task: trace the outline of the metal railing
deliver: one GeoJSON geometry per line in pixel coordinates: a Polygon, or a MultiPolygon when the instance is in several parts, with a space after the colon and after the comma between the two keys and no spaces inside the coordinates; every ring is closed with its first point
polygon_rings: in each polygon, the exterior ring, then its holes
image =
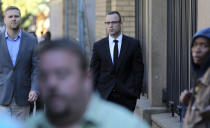
{"type": "Polygon", "coordinates": [[[191,61],[190,57],[191,43],[191,39],[196,30],[196,5],[196,0],[168,0],[167,7],[168,12],[167,17],[168,21],[167,25],[168,29],[167,42],[167,76],[167,87],[166,91],[167,95],[167,104],[173,114],[174,112],[179,113],[180,113],[180,109],[179,97],[181,92],[185,89],[189,89],[193,80],[191,77],[192,77],[191,70],[191,61]]]}

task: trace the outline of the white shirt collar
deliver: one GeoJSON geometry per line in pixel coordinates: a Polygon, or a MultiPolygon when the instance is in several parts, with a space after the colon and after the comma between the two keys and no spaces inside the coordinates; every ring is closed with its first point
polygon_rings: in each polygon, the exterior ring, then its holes
{"type": "MultiPolygon", "coordinates": [[[[14,40],[18,40],[16,39],[21,38],[22,32],[22,30],[20,29],[17,36],[14,40]]],[[[7,32],[7,29],[5,32],[5,37],[6,39],[10,37],[9,36],[7,32]]]]}
{"type": "Polygon", "coordinates": [[[118,43],[121,43],[122,41],[122,39],[123,35],[121,31],[121,33],[117,38],[113,38],[110,34],[109,37],[109,42],[113,42],[113,40],[118,40],[118,43]]]}
{"type": "Polygon", "coordinates": [[[123,35],[122,33],[116,38],[114,38],[109,35],[109,45],[110,53],[112,61],[113,62],[114,53],[114,49],[115,43],[112,41],[116,39],[117,41],[118,39],[118,55],[120,55],[121,48],[123,35]]]}

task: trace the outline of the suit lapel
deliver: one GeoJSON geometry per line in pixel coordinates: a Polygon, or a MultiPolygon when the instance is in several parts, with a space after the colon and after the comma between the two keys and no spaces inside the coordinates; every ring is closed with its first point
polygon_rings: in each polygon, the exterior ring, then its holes
{"type": "Polygon", "coordinates": [[[15,64],[15,68],[16,66],[21,59],[24,54],[24,50],[26,49],[26,44],[27,42],[25,38],[26,38],[25,34],[26,33],[22,32],[20,43],[19,49],[17,57],[15,64]]]}
{"type": "Polygon", "coordinates": [[[127,51],[128,43],[127,38],[123,35],[121,48],[120,53],[119,59],[117,65],[116,69],[118,70],[120,66],[120,65],[125,57],[127,51]]]}
{"type": "Polygon", "coordinates": [[[2,49],[3,53],[5,56],[5,57],[7,60],[10,66],[11,65],[13,68],[13,64],[9,53],[8,46],[7,47],[5,36],[3,32],[2,37],[2,47],[3,45],[2,49]]]}
{"type": "Polygon", "coordinates": [[[108,37],[107,37],[104,43],[105,47],[105,55],[107,58],[108,62],[112,64],[113,65],[110,52],[109,41],[108,37]]]}

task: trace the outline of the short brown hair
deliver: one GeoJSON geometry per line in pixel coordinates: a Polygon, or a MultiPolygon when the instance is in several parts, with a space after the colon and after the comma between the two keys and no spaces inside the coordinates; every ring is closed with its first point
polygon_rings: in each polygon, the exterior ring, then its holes
{"type": "Polygon", "coordinates": [[[110,13],[109,11],[107,15],[110,15],[117,14],[119,18],[119,22],[123,21],[121,20],[121,16],[119,12],[117,11],[110,11],[110,13]]]}
{"type": "Polygon", "coordinates": [[[41,42],[38,46],[36,50],[36,51],[38,55],[38,59],[40,59],[40,58],[43,54],[43,53],[54,50],[62,50],[70,52],[74,54],[78,58],[79,62],[79,66],[81,70],[81,71],[86,72],[88,69],[88,65],[87,56],[85,54],[84,49],[83,51],[81,47],[80,47],[76,41],[65,39],[58,39],[54,40],[49,40],[41,42]]]}
{"type": "Polygon", "coordinates": [[[5,9],[4,14],[5,17],[6,12],[10,10],[18,10],[21,16],[21,12],[19,8],[15,6],[9,6],[5,9]]]}

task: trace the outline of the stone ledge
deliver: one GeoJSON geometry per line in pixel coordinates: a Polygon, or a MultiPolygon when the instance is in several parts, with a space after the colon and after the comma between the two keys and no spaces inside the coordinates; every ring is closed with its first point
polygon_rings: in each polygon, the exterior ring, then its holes
{"type": "Polygon", "coordinates": [[[173,116],[172,118],[171,113],[164,113],[160,114],[153,114],[152,117],[152,128],[179,128],[180,124],[179,116],[175,114],[174,118],[173,116]]]}
{"type": "Polygon", "coordinates": [[[150,107],[149,104],[148,99],[145,97],[141,97],[141,99],[137,101],[137,103],[136,108],[134,113],[140,116],[151,125],[152,125],[151,115],[153,114],[166,113],[168,112],[168,109],[165,107],[150,107]]]}

